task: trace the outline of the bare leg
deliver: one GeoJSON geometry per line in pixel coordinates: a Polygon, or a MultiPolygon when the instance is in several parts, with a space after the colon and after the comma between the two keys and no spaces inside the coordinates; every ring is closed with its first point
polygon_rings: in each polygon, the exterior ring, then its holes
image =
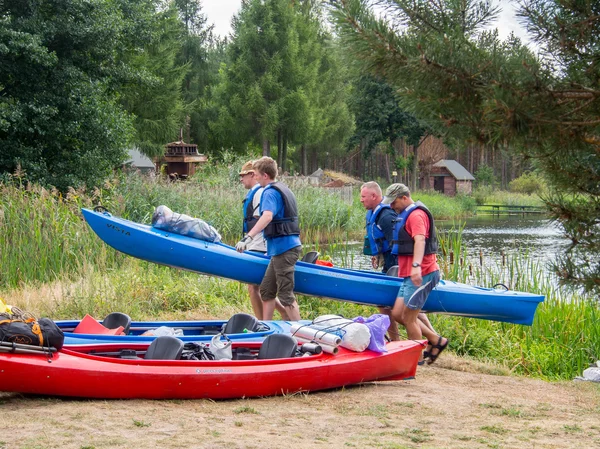
{"type": "Polygon", "coordinates": [[[266,320],[272,320],[276,304],[275,299],[270,299],[272,300],[263,300],[263,319],[266,320]]]}
{"type": "MultiPolygon", "coordinates": [[[[414,310],[407,308],[402,297],[397,298],[394,306],[392,310],[392,316],[406,328],[408,340],[420,340],[424,335],[430,343],[437,344],[444,344],[448,340],[440,336],[418,319],[418,316],[421,310],[414,310]]],[[[435,354],[439,353],[438,349],[435,354]]]]}
{"type": "Polygon", "coordinates": [[[249,284],[248,286],[248,290],[253,311],[254,315],[260,320],[263,320],[263,306],[260,294],[259,285],[249,284]]]}
{"type": "Polygon", "coordinates": [[[388,307],[378,307],[380,313],[386,315],[390,318],[390,324],[388,328],[388,336],[391,341],[399,341],[400,337],[398,329],[398,325],[396,321],[392,315],[392,309],[388,307]]]}
{"type": "MultiPolygon", "coordinates": [[[[263,300],[263,314],[264,320],[272,320],[273,318],[274,311],[279,300],[275,299],[271,300],[263,300]]],[[[284,313],[286,313],[287,319],[293,321],[297,321],[301,319],[298,305],[295,300],[291,305],[287,306],[282,306],[284,309],[284,313]]]]}
{"type": "Polygon", "coordinates": [[[282,320],[286,320],[286,321],[290,320],[287,309],[282,305],[278,298],[276,298],[275,301],[275,306],[276,310],[280,313],[282,320]]]}
{"type": "Polygon", "coordinates": [[[418,319],[427,327],[432,331],[437,334],[430,321],[428,318],[427,314],[420,312],[418,315],[418,319]]]}
{"type": "Polygon", "coordinates": [[[301,319],[299,310],[299,306],[295,300],[291,305],[287,306],[285,306],[285,309],[289,318],[289,320],[293,321],[297,321],[301,319]]]}

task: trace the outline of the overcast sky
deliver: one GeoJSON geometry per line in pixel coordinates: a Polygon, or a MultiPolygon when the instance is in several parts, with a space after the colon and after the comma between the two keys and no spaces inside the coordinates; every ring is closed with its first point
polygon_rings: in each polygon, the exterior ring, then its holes
{"type": "MultiPolygon", "coordinates": [[[[208,22],[214,24],[214,32],[219,35],[224,37],[231,32],[231,20],[234,14],[238,12],[241,4],[241,0],[203,0],[203,13],[207,16],[208,22]]],[[[496,0],[502,6],[502,11],[496,24],[502,39],[506,38],[512,30],[514,33],[524,41],[526,41],[526,35],[524,31],[517,21],[514,12],[514,3],[509,0],[496,0]]]]}

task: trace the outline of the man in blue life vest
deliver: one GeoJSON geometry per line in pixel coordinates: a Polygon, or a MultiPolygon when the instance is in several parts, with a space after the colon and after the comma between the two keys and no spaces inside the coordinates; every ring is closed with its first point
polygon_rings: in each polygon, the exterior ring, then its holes
{"type": "MultiPolygon", "coordinates": [[[[242,207],[243,217],[243,235],[247,234],[254,226],[260,217],[259,212],[260,201],[264,190],[256,180],[254,176],[253,161],[248,161],[243,165],[239,175],[240,182],[248,192],[244,198],[242,207]]],[[[252,284],[248,284],[248,290],[252,307],[254,314],[259,320],[263,320],[263,308],[258,285],[252,284]]],[[[267,250],[266,241],[261,231],[255,237],[248,245],[246,250],[262,254],[266,254],[267,250]]],[[[285,309],[276,298],[276,307],[284,320],[288,319],[285,309]]]]}
{"type": "Polygon", "coordinates": [[[360,200],[367,211],[366,216],[366,230],[368,241],[368,252],[371,256],[371,262],[374,269],[382,268],[382,272],[386,273],[391,267],[397,264],[396,256],[391,254],[394,222],[396,218],[396,212],[387,204],[382,204],[383,197],[381,188],[377,182],[371,181],[361,185],[361,191],[360,200]]]}
{"type": "MultiPolygon", "coordinates": [[[[390,268],[397,264],[397,257],[391,254],[394,223],[396,218],[396,212],[387,204],[382,204],[382,192],[381,188],[377,182],[371,181],[361,185],[360,200],[367,211],[366,216],[366,224],[367,242],[365,242],[365,254],[371,255],[371,262],[374,269],[381,268],[383,273],[387,273],[390,268]]],[[[390,316],[390,325],[388,329],[388,335],[390,339],[395,341],[400,340],[400,336],[398,332],[398,327],[391,314],[391,309],[380,307],[379,309],[380,313],[390,316]]]]}
{"type": "Polygon", "coordinates": [[[290,320],[300,320],[300,312],[294,293],[294,275],[295,265],[299,258],[302,248],[299,234],[298,213],[296,198],[289,188],[276,180],[278,167],[276,161],[269,157],[265,156],[254,162],[253,166],[256,181],[264,188],[261,200],[260,209],[260,218],[236,246],[237,251],[243,252],[259,233],[264,231],[264,236],[267,242],[267,255],[272,257],[260,286],[260,292],[263,308],[263,320],[272,320],[277,297],[285,309],[290,320]]]}
{"type": "Polygon", "coordinates": [[[429,365],[434,362],[449,343],[448,339],[440,336],[419,319],[419,314],[433,288],[437,285],[440,279],[440,273],[436,255],[438,248],[438,244],[433,217],[428,209],[420,202],[414,202],[406,185],[397,183],[389,186],[386,191],[383,203],[390,205],[398,214],[394,228],[394,232],[392,244],[392,253],[398,256],[399,276],[403,278],[403,284],[398,293],[396,301],[392,310],[392,317],[406,328],[408,339],[418,340],[425,336],[429,343],[423,357],[429,365]]]}

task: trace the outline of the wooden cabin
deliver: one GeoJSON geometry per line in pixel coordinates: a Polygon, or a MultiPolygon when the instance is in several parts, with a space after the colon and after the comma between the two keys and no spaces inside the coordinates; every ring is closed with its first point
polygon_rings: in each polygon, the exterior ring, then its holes
{"type": "Polygon", "coordinates": [[[458,193],[463,194],[471,194],[472,192],[474,178],[461,164],[454,160],[447,160],[443,159],[433,165],[429,177],[429,184],[431,189],[449,196],[454,196],[458,193]]]}

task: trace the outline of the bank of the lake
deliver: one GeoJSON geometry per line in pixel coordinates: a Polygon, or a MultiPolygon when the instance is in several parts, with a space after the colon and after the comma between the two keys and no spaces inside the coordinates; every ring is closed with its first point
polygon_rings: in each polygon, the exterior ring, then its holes
{"type": "MultiPolygon", "coordinates": [[[[137,319],[162,319],[225,318],[239,311],[251,312],[246,287],[236,282],[196,275],[150,264],[117,253],[99,240],[80,217],[80,208],[102,204],[116,215],[148,224],[155,206],[164,203],[176,211],[200,217],[214,225],[229,243],[235,242],[240,236],[241,199],[244,193],[237,179],[237,165],[208,168],[201,178],[184,183],[173,183],[126,174],[107,183],[104,189],[90,193],[72,192],[65,196],[33,186],[2,185],[0,199],[0,294],[10,303],[37,314],[57,319],[81,317],[87,313],[100,318],[113,311],[122,311],[137,319]]],[[[451,340],[450,349],[459,354],[492,362],[519,373],[547,378],[571,379],[600,353],[600,337],[597,325],[598,310],[596,305],[574,294],[566,302],[555,288],[546,284],[543,273],[534,265],[535,259],[526,256],[512,262],[513,270],[522,274],[513,289],[545,294],[548,300],[539,308],[533,327],[528,327],[433,315],[432,320],[437,329],[451,340]]],[[[364,211],[356,195],[351,205],[325,190],[307,187],[294,187],[299,200],[305,250],[320,246],[323,254],[333,257],[334,248],[345,248],[347,242],[363,237],[364,211]]],[[[460,254],[463,249],[461,234],[449,233],[442,240],[441,262],[446,279],[486,285],[501,275],[487,270],[470,278],[465,277],[466,267],[450,261],[450,254],[460,254]]],[[[376,313],[374,308],[337,301],[300,297],[303,318],[313,318],[321,314],[338,313],[349,317],[376,313]]],[[[424,201],[437,217],[469,215],[473,200],[466,197],[454,199],[416,192],[415,197],[424,201]]]]}

